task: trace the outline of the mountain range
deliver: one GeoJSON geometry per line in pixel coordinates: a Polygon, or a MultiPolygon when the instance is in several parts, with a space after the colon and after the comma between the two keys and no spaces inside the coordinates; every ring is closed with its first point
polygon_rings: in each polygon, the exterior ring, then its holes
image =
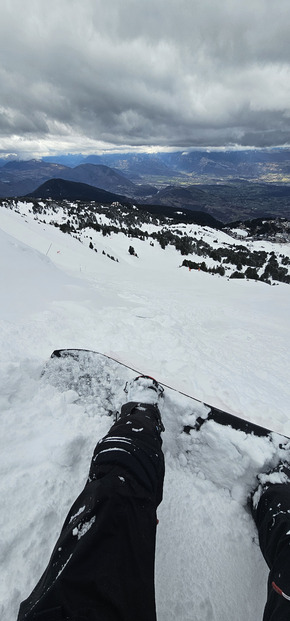
{"type": "Polygon", "coordinates": [[[120,200],[140,204],[170,208],[203,212],[222,222],[264,217],[290,217],[290,151],[285,149],[251,151],[205,152],[138,154],[132,153],[83,156],[61,156],[53,162],[48,157],[41,160],[19,161],[0,161],[0,198],[25,196],[63,198],[77,200],[93,200],[107,203],[120,200]],[[56,183],[56,179],[65,181],[68,185],[56,183]],[[112,196],[107,195],[103,192],[109,192],[112,196]]]}
{"type": "Polygon", "coordinates": [[[93,155],[85,157],[81,155],[77,156],[62,156],[58,158],[43,158],[47,161],[56,162],[71,166],[84,163],[103,164],[116,169],[133,180],[145,179],[154,176],[157,183],[158,177],[163,178],[175,177],[181,179],[190,176],[195,180],[204,181],[210,179],[246,179],[268,181],[290,182],[290,150],[286,148],[277,148],[275,149],[224,150],[216,151],[207,150],[195,151],[186,151],[147,153],[132,153],[93,155]]]}
{"type": "Polygon", "coordinates": [[[57,163],[51,163],[35,160],[27,161],[10,161],[0,168],[0,196],[5,197],[16,196],[20,196],[33,193],[40,185],[49,180],[55,178],[60,178],[64,180],[85,184],[111,192],[128,196],[129,197],[139,197],[151,195],[157,192],[155,188],[150,186],[136,185],[121,173],[105,165],[81,164],[73,168],[57,163]]]}

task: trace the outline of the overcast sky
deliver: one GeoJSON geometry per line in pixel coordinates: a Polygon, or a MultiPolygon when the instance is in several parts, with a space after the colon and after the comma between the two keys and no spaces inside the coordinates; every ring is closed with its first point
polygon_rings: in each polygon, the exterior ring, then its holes
{"type": "Polygon", "coordinates": [[[200,146],[266,146],[290,144],[290,0],[0,0],[0,152],[38,156],[63,152],[97,152],[106,148],[135,147],[143,149],[166,147],[185,148],[200,146]]]}

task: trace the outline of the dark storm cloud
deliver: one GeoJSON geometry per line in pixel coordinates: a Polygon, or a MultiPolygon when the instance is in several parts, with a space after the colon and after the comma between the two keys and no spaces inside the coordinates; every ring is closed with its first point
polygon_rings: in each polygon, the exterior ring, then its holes
{"type": "Polygon", "coordinates": [[[183,147],[232,144],[266,146],[290,143],[290,45],[289,40],[290,0],[280,0],[276,3],[265,0],[202,0],[68,0],[9,0],[0,0],[0,149],[40,152],[58,150],[94,150],[110,145],[183,147]]]}

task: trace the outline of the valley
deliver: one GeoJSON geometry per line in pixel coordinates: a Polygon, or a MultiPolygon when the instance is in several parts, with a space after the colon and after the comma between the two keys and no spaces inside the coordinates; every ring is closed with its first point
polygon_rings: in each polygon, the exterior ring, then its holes
{"type": "Polygon", "coordinates": [[[107,198],[107,202],[123,200],[132,204],[158,206],[196,211],[201,211],[224,223],[229,223],[233,221],[267,217],[273,218],[282,217],[290,219],[290,152],[286,149],[265,150],[216,152],[193,151],[189,153],[177,152],[173,153],[139,154],[130,153],[89,156],[61,156],[52,161],[48,157],[41,160],[18,161],[20,160],[1,161],[0,170],[0,197],[5,198],[32,196],[39,198],[63,198],[83,200],[106,200],[97,196],[93,188],[116,195],[107,198]],[[55,180],[61,180],[67,184],[62,190],[61,196],[55,194],[55,180]],[[74,193],[72,197],[70,184],[74,184],[74,193]]]}

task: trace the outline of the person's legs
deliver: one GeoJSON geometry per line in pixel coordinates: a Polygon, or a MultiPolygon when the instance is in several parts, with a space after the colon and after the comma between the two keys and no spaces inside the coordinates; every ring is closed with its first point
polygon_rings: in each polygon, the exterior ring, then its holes
{"type": "Polygon", "coordinates": [[[270,569],[268,584],[267,602],[265,607],[263,621],[289,621],[290,617],[290,482],[286,469],[282,466],[271,473],[259,476],[260,483],[252,500],[253,504],[252,511],[258,530],[260,547],[263,555],[270,569]]]}
{"type": "Polygon", "coordinates": [[[162,425],[157,405],[129,403],[122,407],[120,418],[112,427],[106,437],[97,444],[92,460],[87,484],[68,514],[46,570],[31,594],[20,606],[18,621],[30,620],[49,621],[68,620],[85,621],[155,621],[154,567],[156,527],[156,509],[162,498],[164,471],[164,461],[161,445],[160,433],[162,425]]]}

